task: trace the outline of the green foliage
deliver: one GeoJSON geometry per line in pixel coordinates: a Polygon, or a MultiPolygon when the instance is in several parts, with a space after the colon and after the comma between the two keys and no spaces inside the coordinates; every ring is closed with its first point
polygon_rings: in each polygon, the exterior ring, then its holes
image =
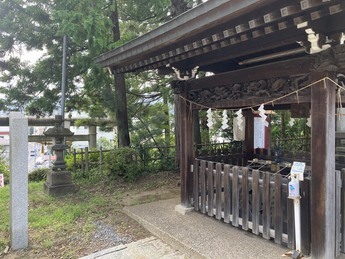
{"type": "Polygon", "coordinates": [[[28,178],[29,182],[40,182],[46,179],[47,173],[51,170],[47,168],[38,168],[29,173],[28,178]]]}
{"type": "Polygon", "coordinates": [[[110,140],[104,137],[102,137],[98,139],[99,146],[101,146],[103,150],[107,150],[114,149],[114,145],[115,145],[114,141],[110,141],[110,140]]]}
{"type": "MultiPolygon", "coordinates": [[[[106,0],[94,1],[90,0],[80,1],[63,0],[57,1],[5,0],[0,2],[0,49],[4,51],[6,55],[4,61],[0,60],[0,80],[1,84],[0,93],[5,97],[0,100],[0,109],[25,111],[28,115],[41,116],[51,115],[61,98],[61,80],[62,36],[68,35],[67,67],[66,112],[73,110],[85,111],[93,118],[108,117],[114,121],[117,108],[116,94],[113,76],[93,62],[93,58],[154,28],[171,18],[190,8],[201,1],[189,0],[179,0],[175,1],[167,0],[145,0],[141,1],[129,0],[110,1],[106,0]],[[25,63],[16,56],[10,54],[22,50],[44,50],[43,57],[34,64],[25,63]],[[115,43],[114,27],[121,29],[121,39],[115,43]],[[118,27],[115,20],[115,10],[118,10],[118,27]]],[[[150,71],[136,75],[126,75],[128,107],[129,126],[134,146],[144,144],[163,145],[167,146],[174,142],[170,114],[172,99],[171,89],[168,87],[169,77],[161,78],[155,72],[150,71]],[[159,93],[158,97],[150,98],[143,96],[153,92],[159,93]]]]}
{"type": "Polygon", "coordinates": [[[3,174],[4,176],[4,181],[5,179],[4,183],[5,185],[9,183],[10,173],[9,167],[6,163],[0,162],[0,174],[3,174]]]}
{"type": "Polygon", "coordinates": [[[107,153],[104,157],[104,161],[106,162],[106,168],[108,171],[108,176],[112,179],[116,179],[122,177],[126,181],[132,182],[136,180],[143,172],[143,168],[140,159],[139,153],[135,149],[127,147],[119,148],[107,153]]]}
{"type": "Polygon", "coordinates": [[[0,92],[7,97],[0,101],[0,108],[5,109],[24,110],[31,115],[42,116],[51,114],[60,97],[62,47],[62,35],[68,35],[68,61],[66,103],[66,111],[73,110],[85,110],[95,117],[102,117],[115,113],[116,106],[114,95],[113,78],[108,72],[94,63],[93,58],[148,31],[161,24],[163,18],[167,17],[170,6],[170,0],[144,0],[145,3],[129,0],[110,1],[106,0],[95,1],[89,0],[81,1],[59,0],[61,1],[5,0],[0,2],[0,49],[8,55],[4,61],[0,60],[0,69],[3,73],[0,78],[6,87],[1,87],[0,92]],[[41,59],[35,65],[29,65],[10,53],[22,51],[20,49],[37,50],[45,50],[41,59]],[[114,23],[113,17],[117,6],[121,33],[121,41],[114,43],[113,31],[114,23]]]}
{"type": "Polygon", "coordinates": [[[154,147],[143,145],[142,145],[138,148],[140,155],[141,159],[143,163],[145,170],[146,171],[150,172],[169,171],[175,171],[177,170],[175,162],[175,148],[173,147],[166,147],[162,146],[158,147],[154,147]]]}
{"type": "MultiPolygon", "coordinates": [[[[64,158],[67,167],[65,168],[69,171],[73,171],[74,169],[74,162],[73,153],[68,153],[64,158]]],[[[81,161],[81,159],[80,155],[77,155],[77,159],[76,161],[78,165],[81,161]]]]}
{"type": "MultiPolygon", "coordinates": [[[[96,169],[98,168],[100,156],[99,151],[96,149],[90,149],[89,152],[88,156],[89,162],[89,170],[96,169]]],[[[77,152],[76,157],[76,167],[77,171],[80,171],[84,166],[85,168],[85,149],[81,149],[76,151],[77,152]]],[[[69,154],[65,156],[65,163],[66,161],[67,170],[72,171],[74,171],[74,155],[73,153],[69,153],[69,154]]],[[[89,177],[86,175],[82,175],[82,177],[89,177]]]]}
{"type": "Polygon", "coordinates": [[[291,115],[289,111],[277,111],[276,115],[271,115],[271,142],[272,147],[277,148],[284,151],[294,152],[303,151],[310,151],[310,144],[309,140],[311,136],[310,128],[306,125],[307,121],[307,118],[298,118],[294,119],[294,123],[291,127],[289,124],[290,118],[291,120],[291,115]]]}

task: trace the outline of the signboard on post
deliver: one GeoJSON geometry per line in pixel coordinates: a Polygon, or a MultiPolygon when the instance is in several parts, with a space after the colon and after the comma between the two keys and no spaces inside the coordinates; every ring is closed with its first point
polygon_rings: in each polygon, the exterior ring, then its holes
{"type": "Polygon", "coordinates": [[[4,181],[4,175],[2,174],[0,174],[0,188],[3,187],[4,187],[4,183],[5,179],[4,181]]]}
{"type": "Polygon", "coordinates": [[[295,162],[297,161],[293,162],[293,164],[290,172],[291,176],[298,176],[298,180],[303,181],[304,179],[303,177],[306,164],[303,162],[295,162]]]}

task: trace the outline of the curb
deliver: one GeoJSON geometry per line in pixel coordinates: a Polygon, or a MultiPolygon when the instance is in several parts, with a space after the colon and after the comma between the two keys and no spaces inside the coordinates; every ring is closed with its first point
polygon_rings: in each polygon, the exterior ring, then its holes
{"type": "Polygon", "coordinates": [[[163,231],[155,226],[144,219],[136,215],[129,210],[127,206],[123,210],[125,214],[135,220],[150,232],[154,235],[159,238],[163,241],[170,245],[174,248],[185,254],[187,258],[196,259],[207,258],[206,256],[201,254],[198,252],[192,247],[181,242],[173,236],[163,231]]]}

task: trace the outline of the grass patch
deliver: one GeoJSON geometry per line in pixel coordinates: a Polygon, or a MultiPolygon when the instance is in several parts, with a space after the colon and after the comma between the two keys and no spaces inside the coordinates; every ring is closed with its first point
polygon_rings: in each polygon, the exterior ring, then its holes
{"type": "MultiPolygon", "coordinates": [[[[97,222],[101,222],[120,235],[129,235],[133,241],[145,237],[149,234],[140,226],[127,217],[122,211],[124,205],[134,204],[127,197],[135,197],[135,204],[155,201],[159,198],[156,194],[158,188],[162,192],[177,188],[176,183],[178,176],[174,174],[168,175],[164,174],[159,177],[155,176],[149,176],[134,183],[126,183],[122,181],[108,181],[90,182],[83,180],[75,181],[79,191],[73,194],[62,197],[51,197],[43,193],[43,182],[29,182],[29,249],[17,252],[11,252],[11,258],[49,258],[53,255],[58,258],[77,258],[101,249],[108,248],[110,244],[109,240],[100,240],[95,238],[97,230],[97,222]],[[149,195],[150,190],[155,193],[149,195]]],[[[10,224],[9,209],[10,193],[9,186],[0,189],[0,258],[5,248],[10,245],[10,224]]]]}

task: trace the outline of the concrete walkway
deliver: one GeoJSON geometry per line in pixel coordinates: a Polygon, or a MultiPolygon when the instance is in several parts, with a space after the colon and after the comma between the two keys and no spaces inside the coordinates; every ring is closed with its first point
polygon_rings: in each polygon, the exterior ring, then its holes
{"type": "Polygon", "coordinates": [[[125,211],[128,215],[136,220],[156,236],[182,253],[187,258],[217,258],[221,259],[226,258],[242,259],[257,258],[282,258],[285,253],[290,252],[288,248],[280,246],[248,232],[235,228],[230,225],[196,212],[191,212],[185,215],[181,215],[175,211],[175,205],[179,204],[179,199],[171,199],[152,203],[126,207],[125,211]]]}
{"type": "MultiPolygon", "coordinates": [[[[225,259],[243,259],[258,258],[262,259],[289,258],[283,255],[291,250],[286,247],[280,246],[248,232],[236,228],[217,220],[193,211],[184,216],[175,211],[175,205],[179,204],[179,199],[164,200],[152,203],[126,207],[125,211],[128,215],[136,220],[157,237],[151,237],[128,244],[107,249],[82,258],[85,259],[157,259],[161,258],[165,259],[200,258],[225,259]]],[[[338,258],[345,258],[344,253],[338,258]]]]}
{"type": "Polygon", "coordinates": [[[101,251],[81,258],[79,259],[162,259],[181,259],[186,258],[183,254],[178,251],[155,237],[150,237],[141,240],[124,245],[121,245],[107,249],[101,251]]]}

